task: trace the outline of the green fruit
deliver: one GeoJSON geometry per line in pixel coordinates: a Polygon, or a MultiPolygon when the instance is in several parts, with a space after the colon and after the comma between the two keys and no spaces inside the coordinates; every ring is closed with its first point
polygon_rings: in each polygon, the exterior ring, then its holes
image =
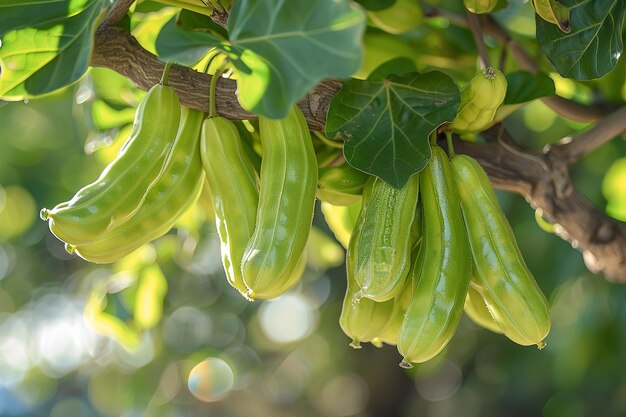
{"type": "Polygon", "coordinates": [[[109,263],[114,262],[129,254],[142,245],[163,235],[169,231],[179,217],[196,202],[201,192],[205,179],[199,152],[200,131],[205,115],[200,111],[184,108],[181,125],[173,145],[169,151],[161,173],[145,196],[143,204],[128,221],[109,229],[97,239],[86,244],[74,246],[68,245],[68,251],[75,252],[84,259],[96,263],[109,263]]]}
{"type": "Polygon", "coordinates": [[[467,84],[461,89],[461,103],[456,117],[448,128],[459,133],[477,133],[489,127],[494,119],[496,112],[506,96],[507,86],[507,82],[505,76],[498,70],[490,67],[485,70],[480,72],[467,84]]]}
{"type": "Polygon", "coordinates": [[[472,158],[466,155],[456,155],[452,160],[453,170],[475,266],[475,281],[473,286],[482,296],[491,315],[506,337],[521,345],[536,345],[541,348],[546,345],[544,341],[551,328],[549,307],[544,296],[524,262],[509,224],[501,210],[490,182],[482,167],[472,158]]]}
{"type": "Polygon", "coordinates": [[[472,282],[476,280],[473,276],[470,281],[470,286],[468,287],[468,291],[464,307],[464,312],[472,321],[478,325],[495,333],[503,333],[489,311],[480,293],[472,286],[472,282]]]}
{"type": "Polygon", "coordinates": [[[247,291],[241,270],[242,258],[247,245],[254,231],[259,197],[258,185],[259,179],[244,143],[241,139],[234,123],[222,117],[206,118],[203,123],[201,132],[200,151],[215,214],[216,226],[221,243],[221,252],[223,265],[229,283],[244,295],[247,291]]]}
{"type": "Polygon", "coordinates": [[[369,177],[369,175],[352,167],[346,162],[337,166],[332,166],[319,168],[318,173],[317,196],[320,200],[335,205],[350,205],[360,200],[363,192],[363,188],[365,183],[369,177]]]}
{"type": "Polygon", "coordinates": [[[391,299],[399,293],[403,286],[411,265],[411,225],[415,217],[419,188],[419,176],[415,173],[400,191],[376,177],[371,177],[365,185],[361,210],[357,223],[358,235],[353,235],[348,248],[349,256],[355,256],[354,279],[360,289],[356,294],[357,298],[365,297],[381,302],[391,299]]]}
{"type": "Polygon", "coordinates": [[[119,154],[104,170],[96,181],[80,189],[71,200],[61,203],[52,209],[42,209],[41,214],[42,219],[48,220],[50,229],[55,236],[71,245],[82,245],[100,238],[110,230],[122,224],[135,215],[143,204],[147,194],[162,174],[163,166],[176,137],[181,115],[181,106],[174,90],[166,85],[157,84],[144,96],[137,109],[131,135],[121,149],[119,154]]]}
{"type": "Polygon", "coordinates": [[[424,362],[432,358],[443,350],[454,334],[462,314],[471,272],[471,255],[457,193],[448,158],[444,151],[438,146],[432,146],[432,159],[420,174],[420,186],[423,222],[422,240],[419,252],[410,272],[410,277],[415,283],[412,299],[402,324],[398,340],[398,350],[403,356],[402,367],[411,367],[412,362],[424,362]]]}
{"type": "Polygon", "coordinates": [[[317,181],[317,163],[306,120],[298,107],[294,106],[286,119],[274,120],[263,117],[259,118],[262,147],[259,200],[255,229],[244,253],[242,263],[242,271],[249,297],[264,299],[277,297],[285,292],[297,282],[304,268],[305,248],[312,222],[317,181]]]}
{"type": "MultiPolygon", "coordinates": [[[[360,289],[354,278],[354,271],[355,259],[354,252],[348,252],[346,262],[347,288],[343,303],[342,309],[339,322],[342,329],[346,335],[352,339],[351,346],[356,349],[361,348],[361,343],[370,342],[379,336],[385,327],[393,310],[394,302],[391,300],[381,303],[365,298],[358,299],[355,297],[356,293],[360,289]]],[[[356,230],[353,239],[358,239],[356,230]]]]}
{"type": "Polygon", "coordinates": [[[495,7],[498,3],[498,0],[463,0],[465,7],[471,12],[477,14],[483,14],[491,12],[495,7]]]}

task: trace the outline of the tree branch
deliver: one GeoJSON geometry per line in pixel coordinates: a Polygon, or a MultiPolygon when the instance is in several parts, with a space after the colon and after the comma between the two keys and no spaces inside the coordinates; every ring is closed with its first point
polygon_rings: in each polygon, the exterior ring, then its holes
{"type": "MultiPolygon", "coordinates": [[[[496,187],[521,194],[535,207],[540,208],[558,224],[558,234],[583,252],[585,261],[590,270],[602,272],[609,280],[626,282],[626,224],[615,221],[596,209],[573,189],[567,169],[568,163],[601,144],[624,129],[621,119],[626,120],[626,110],[622,109],[593,128],[577,136],[576,140],[568,144],[555,145],[544,154],[512,147],[510,138],[499,139],[499,129],[492,129],[485,134],[496,141],[486,144],[472,144],[455,140],[456,151],[474,156],[485,168],[496,187]]],[[[109,68],[129,78],[141,88],[146,90],[159,82],[164,65],[152,54],[141,47],[131,35],[114,26],[101,25],[96,32],[95,41],[91,64],[95,66],[109,68]]],[[[182,103],[187,106],[208,112],[208,93],[211,76],[180,66],[175,66],[171,69],[169,83],[178,93],[182,103]]],[[[332,98],[341,87],[341,82],[334,80],[326,80],[313,89],[299,104],[311,129],[320,130],[324,128],[327,109],[332,98]]],[[[236,100],[236,82],[221,78],[217,84],[217,112],[226,118],[238,120],[256,117],[242,109],[236,100]]],[[[120,0],[116,5],[126,3],[131,0],[120,0]]],[[[120,6],[111,11],[118,10],[124,9],[120,6]]]]}
{"type": "Polygon", "coordinates": [[[103,20],[100,26],[113,26],[123,19],[126,14],[135,0],[117,0],[110,8],[107,14],[103,20]]]}
{"type": "Polygon", "coordinates": [[[545,152],[551,155],[569,165],[575,162],[586,153],[600,146],[626,131],[626,105],[611,114],[597,123],[589,129],[573,136],[562,139],[558,144],[547,147],[545,152]]]}
{"type": "Polygon", "coordinates": [[[490,61],[486,46],[484,42],[482,30],[481,25],[479,19],[477,15],[467,10],[467,18],[477,49],[478,49],[483,68],[491,67],[490,61]]]}
{"type": "MultiPolygon", "coordinates": [[[[109,68],[123,75],[131,80],[140,88],[147,90],[159,82],[164,65],[156,56],[146,50],[136,41],[134,37],[119,27],[102,25],[96,30],[94,48],[91,60],[92,66],[109,68]]],[[[168,82],[177,92],[183,105],[207,112],[209,108],[209,87],[211,76],[185,67],[174,65],[171,70],[168,82]]],[[[310,128],[316,130],[322,130],[325,124],[326,112],[331,99],[341,87],[341,82],[333,80],[328,80],[321,83],[312,90],[299,105],[307,119],[310,128]]],[[[236,98],[236,82],[226,79],[220,79],[217,84],[216,95],[220,98],[217,104],[217,110],[220,115],[233,120],[253,119],[257,116],[244,110],[239,104],[236,98]]]]}
{"type": "Polygon", "coordinates": [[[215,23],[219,25],[225,29],[227,29],[228,16],[228,12],[215,9],[214,8],[210,16],[210,17],[215,23]]]}

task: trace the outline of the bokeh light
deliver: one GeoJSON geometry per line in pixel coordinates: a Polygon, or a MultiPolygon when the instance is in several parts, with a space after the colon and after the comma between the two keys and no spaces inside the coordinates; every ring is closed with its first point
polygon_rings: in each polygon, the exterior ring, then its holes
{"type": "Polygon", "coordinates": [[[606,209],[608,214],[617,219],[624,221],[626,221],[626,158],[621,158],[612,163],[606,173],[602,185],[602,189],[604,196],[608,201],[606,209]]]}
{"type": "Polygon", "coordinates": [[[277,299],[264,302],[259,311],[261,328],[266,337],[277,343],[291,343],[303,339],[311,333],[317,324],[318,317],[317,312],[313,307],[308,298],[298,293],[289,293],[282,296],[277,299]]]}
{"type": "Polygon", "coordinates": [[[205,345],[208,341],[213,328],[213,323],[209,315],[199,309],[192,307],[181,307],[173,312],[165,321],[163,333],[166,343],[176,350],[183,352],[191,352],[205,345]]]}
{"type": "Polygon", "coordinates": [[[190,391],[195,397],[204,402],[215,402],[220,400],[226,396],[232,388],[234,383],[234,374],[229,364],[220,358],[212,357],[201,362],[194,367],[189,374],[188,385],[190,391]]]}
{"type": "Polygon", "coordinates": [[[76,398],[72,398],[63,400],[56,404],[52,409],[50,413],[50,417],[91,417],[95,415],[90,408],[85,402],[80,399],[76,398]]]}
{"type": "Polygon", "coordinates": [[[366,407],[369,393],[368,387],[361,377],[352,373],[348,373],[335,376],[325,383],[320,393],[319,400],[321,407],[327,415],[335,417],[344,417],[354,415],[363,411],[366,407]]]}
{"type": "Polygon", "coordinates": [[[534,101],[524,106],[523,110],[523,117],[529,130],[540,133],[548,130],[556,122],[557,116],[553,111],[540,101],[534,101]]]}
{"type": "Polygon", "coordinates": [[[426,362],[419,367],[416,373],[415,384],[417,391],[423,399],[430,401],[441,401],[450,397],[458,390],[461,385],[462,379],[462,373],[460,367],[455,363],[446,359],[439,362],[426,362]]]}
{"type": "Polygon", "coordinates": [[[28,229],[35,221],[36,206],[32,195],[25,189],[19,186],[15,185],[3,187],[0,184],[0,241],[17,237],[25,233],[28,229]]]}
{"type": "Polygon", "coordinates": [[[11,272],[15,265],[15,250],[11,245],[5,244],[0,246],[0,280],[5,277],[11,272]]]}

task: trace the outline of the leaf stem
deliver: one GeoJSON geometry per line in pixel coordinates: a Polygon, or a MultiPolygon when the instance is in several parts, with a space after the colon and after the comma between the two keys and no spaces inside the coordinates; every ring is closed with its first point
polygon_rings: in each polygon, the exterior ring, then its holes
{"type": "Polygon", "coordinates": [[[221,78],[222,74],[226,71],[227,62],[224,62],[222,65],[215,73],[211,78],[209,94],[209,113],[208,117],[210,118],[218,116],[216,108],[216,88],[218,79],[221,78]]]}
{"type": "Polygon", "coordinates": [[[163,73],[161,77],[160,84],[164,85],[168,85],[168,80],[171,67],[174,64],[171,62],[166,62],[164,68],[163,73]]]}
{"type": "Polygon", "coordinates": [[[446,139],[448,148],[448,152],[450,157],[451,158],[455,156],[455,152],[453,143],[452,138],[452,132],[448,131],[445,132],[446,136],[446,139]]]}
{"type": "Polygon", "coordinates": [[[320,131],[314,130],[313,132],[318,139],[326,145],[333,148],[339,149],[343,149],[343,145],[342,144],[327,137],[322,133],[320,131]]]}

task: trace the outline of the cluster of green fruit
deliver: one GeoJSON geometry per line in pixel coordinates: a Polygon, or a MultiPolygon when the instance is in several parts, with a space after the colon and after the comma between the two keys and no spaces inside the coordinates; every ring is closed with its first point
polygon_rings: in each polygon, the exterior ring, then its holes
{"type": "MultiPolygon", "coordinates": [[[[235,123],[216,115],[213,101],[210,115],[181,106],[174,90],[166,85],[168,66],[161,82],[148,92],[138,106],[131,136],[97,180],[79,190],[72,199],[40,212],[54,234],[66,243],[68,251],[96,264],[116,262],[144,244],[167,233],[182,214],[197,201],[204,187],[209,193],[221,246],[222,261],[229,283],[249,300],[276,298],[297,283],[307,263],[305,248],[310,232],[316,196],[322,201],[322,210],[330,227],[347,250],[348,287],[339,324],[358,347],[361,342],[397,344],[404,358],[402,365],[429,360],[444,348],[454,333],[464,309],[475,321],[524,345],[535,344],[541,347],[550,327],[547,303],[523,261],[508,224],[501,211],[490,184],[481,167],[470,157],[452,154],[451,163],[443,150],[433,144],[431,162],[399,190],[344,163],[317,166],[324,153],[315,151],[308,126],[301,111],[295,105],[285,119],[275,120],[260,117],[258,129],[262,158],[241,138],[235,123]]],[[[491,123],[506,92],[506,80],[500,72],[490,68],[478,74],[463,89],[457,118],[445,128],[460,133],[479,132],[491,123]]],[[[326,138],[325,143],[342,147],[326,138]]]]}
{"type": "MultiPolygon", "coordinates": [[[[322,188],[318,191],[326,221],[347,250],[347,288],[340,320],[341,327],[352,340],[351,346],[358,348],[362,342],[397,345],[403,357],[401,366],[406,367],[429,360],[443,350],[454,334],[463,311],[475,322],[522,345],[536,345],[541,348],[550,329],[549,307],[545,298],[524,262],[511,229],[500,208],[492,187],[482,167],[467,155],[455,155],[449,140],[450,159],[438,145],[432,145],[432,159],[421,173],[413,175],[402,189],[397,190],[377,178],[364,179],[342,166],[342,182],[321,183],[329,174],[319,175],[322,188]]],[[[493,123],[496,112],[505,97],[507,85],[504,75],[499,71],[489,68],[480,72],[461,90],[461,104],[455,119],[441,130],[463,134],[480,132],[493,123]]]]}
{"type": "Polygon", "coordinates": [[[221,241],[222,259],[229,282],[248,299],[277,297],[293,286],[302,274],[306,263],[305,248],[312,222],[317,180],[317,163],[309,130],[301,110],[294,106],[286,118],[281,120],[259,119],[260,135],[263,155],[259,174],[232,121],[181,106],[174,90],[166,85],[167,69],[163,81],[149,91],[138,106],[132,132],[118,155],[104,170],[96,181],[82,188],[68,201],[41,211],[41,218],[48,220],[51,231],[65,243],[68,251],[94,263],[111,263],[119,260],[144,244],[167,233],[182,214],[197,201],[203,186],[208,187],[214,209],[217,229],[221,241]]]}
{"type": "Polygon", "coordinates": [[[96,181],[80,189],[70,200],[41,211],[41,219],[48,220],[50,229],[59,239],[65,242],[67,251],[95,263],[109,263],[117,261],[142,245],[165,234],[173,225],[180,215],[195,203],[202,189],[204,178],[198,147],[200,132],[204,117],[203,113],[182,107],[174,90],[163,82],[153,87],[142,99],[137,109],[130,137],[124,144],[116,158],[107,166],[96,181]]]}
{"type": "Polygon", "coordinates": [[[347,288],[340,320],[341,327],[352,340],[352,346],[358,348],[362,342],[397,345],[403,359],[401,366],[409,367],[412,362],[425,362],[441,352],[453,336],[463,311],[478,324],[506,336],[517,344],[542,346],[550,328],[549,308],[545,298],[525,264],[517,246],[511,229],[501,210],[488,178],[478,163],[467,155],[453,155],[451,161],[441,148],[434,144],[432,160],[422,172],[413,176],[400,191],[373,177],[365,183],[360,210],[357,206],[341,207],[324,203],[323,210],[329,225],[339,236],[352,229],[347,251],[347,288]]]}

